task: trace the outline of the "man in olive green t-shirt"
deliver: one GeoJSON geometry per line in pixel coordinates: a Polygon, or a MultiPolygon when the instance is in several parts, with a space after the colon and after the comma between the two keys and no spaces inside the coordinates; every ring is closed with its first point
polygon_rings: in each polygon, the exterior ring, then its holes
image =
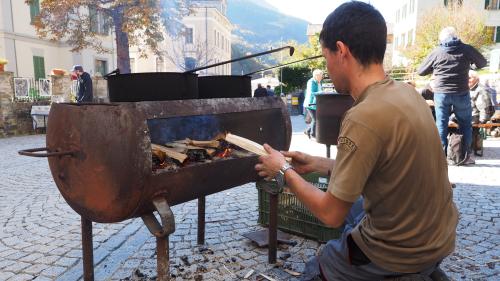
{"type": "Polygon", "coordinates": [[[269,156],[262,156],[256,168],[261,176],[282,178],[291,191],[323,222],[334,227],[345,226],[341,239],[329,241],[318,258],[322,280],[377,280],[409,273],[431,274],[443,259],[454,250],[458,217],[448,177],[445,157],[434,121],[426,103],[412,87],[404,83],[394,81],[386,77],[382,64],[386,46],[386,23],[380,13],[369,4],[353,1],[339,6],[326,20],[320,35],[320,39],[329,74],[338,92],[349,93],[355,100],[353,107],[345,114],[339,135],[336,160],[312,156],[298,152],[278,152],[265,144],[269,156]],[[301,174],[314,171],[331,175],[328,191],[323,193],[302,179],[301,174]],[[291,166],[286,163],[285,156],[293,158],[291,166]]]}

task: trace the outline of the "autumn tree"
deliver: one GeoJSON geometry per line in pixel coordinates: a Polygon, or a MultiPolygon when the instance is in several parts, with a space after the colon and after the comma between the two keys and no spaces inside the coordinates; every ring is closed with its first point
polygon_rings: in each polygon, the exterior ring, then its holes
{"type": "MultiPolygon", "coordinates": [[[[90,47],[101,53],[110,51],[102,46],[102,33],[95,29],[95,22],[98,16],[102,16],[106,19],[105,23],[114,31],[116,41],[117,65],[122,73],[130,73],[129,45],[137,46],[141,55],[145,56],[147,48],[154,53],[159,53],[159,43],[164,40],[164,34],[176,32],[182,28],[181,18],[191,12],[187,0],[57,0],[42,0],[40,6],[40,12],[34,23],[37,33],[41,37],[56,41],[62,41],[72,46],[71,51],[77,52],[90,47]]],[[[25,0],[27,4],[32,4],[32,0],[25,0]]]]}
{"type": "Polygon", "coordinates": [[[420,18],[416,31],[415,44],[401,51],[404,56],[410,60],[410,66],[417,67],[425,58],[438,44],[438,37],[440,32],[444,27],[451,26],[455,27],[459,37],[463,42],[471,45],[478,49],[480,49],[491,44],[493,36],[493,30],[484,25],[486,15],[484,9],[478,9],[477,3],[470,3],[458,4],[450,1],[447,7],[443,6],[430,9],[420,18]]]}

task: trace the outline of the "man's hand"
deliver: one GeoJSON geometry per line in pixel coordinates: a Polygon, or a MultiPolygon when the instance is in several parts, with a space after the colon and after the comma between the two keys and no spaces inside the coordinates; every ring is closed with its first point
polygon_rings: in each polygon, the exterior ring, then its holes
{"type": "Polygon", "coordinates": [[[314,164],[314,157],[308,154],[300,152],[294,151],[290,152],[282,152],[282,153],[285,157],[289,157],[292,158],[292,163],[291,163],[294,168],[295,171],[300,174],[304,174],[316,171],[316,170],[313,164],[314,164]]]}
{"type": "Polygon", "coordinates": [[[259,159],[261,163],[256,165],[255,168],[258,172],[259,176],[263,177],[267,179],[271,179],[275,177],[275,175],[279,172],[281,168],[286,162],[285,157],[279,151],[275,150],[270,146],[264,143],[264,148],[269,155],[261,156],[260,155],[259,159]]]}

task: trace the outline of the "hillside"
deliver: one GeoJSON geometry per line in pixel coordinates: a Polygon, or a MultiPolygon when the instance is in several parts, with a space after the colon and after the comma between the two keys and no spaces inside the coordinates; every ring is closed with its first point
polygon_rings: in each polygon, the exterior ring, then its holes
{"type": "MultiPolygon", "coordinates": [[[[253,53],[269,49],[281,45],[281,40],[285,42],[293,40],[301,44],[307,42],[307,37],[306,33],[308,22],[304,20],[283,14],[264,0],[228,0],[228,6],[227,15],[229,19],[234,26],[232,33],[232,58],[238,57],[249,52],[253,53]]],[[[267,65],[276,63],[273,56],[266,56],[232,65],[232,73],[240,76],[242,72],[247,73],[263,67],[267,65]]]]}

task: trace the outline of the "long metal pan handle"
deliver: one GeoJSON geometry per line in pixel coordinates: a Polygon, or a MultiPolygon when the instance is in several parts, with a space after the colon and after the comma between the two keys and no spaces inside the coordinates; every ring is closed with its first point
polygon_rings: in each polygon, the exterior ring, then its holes
{"type": "Polygon", "coordinates": [[[49,150],[46,146],[41,148],[35,148],[22,150],[18,151],[18,154],[25,156],[36,157],[51,157],[70,156],[74,156],[76,153],[76,151],[61,151],[49,152],[49,150]],[[42,151],[48,151],[45,153],[41,153],[39,152],[44,152],[42,151]]]}
{"type": "Polygon", "coordinates": [[[308,60],[318,59],[323,57],[322,55],[318,55],[316,56],[310,57],[299,60],[294,61],[287,63],[271,67],[248,73],[244,74],[244,76],[248,75],[252,75],[257,73],[269,70],[276,68],[280,68],[285,66],[297,63],[308,60]]]}
{"type": "Polygon", "coordinates": [[[295,49],[293,46],[286,46],[279,48],[270,50],[263,52],[249,55],[238,58],[225,61],[201,67],[200,67],[183,72],[186,73],[193,73],[197,71],[206,69],[222,65],[239,61],[251,58],[268,54],[284,50],[285,49],[289,49],[289,54],[291,57],[294,53],[295,49]]]}

